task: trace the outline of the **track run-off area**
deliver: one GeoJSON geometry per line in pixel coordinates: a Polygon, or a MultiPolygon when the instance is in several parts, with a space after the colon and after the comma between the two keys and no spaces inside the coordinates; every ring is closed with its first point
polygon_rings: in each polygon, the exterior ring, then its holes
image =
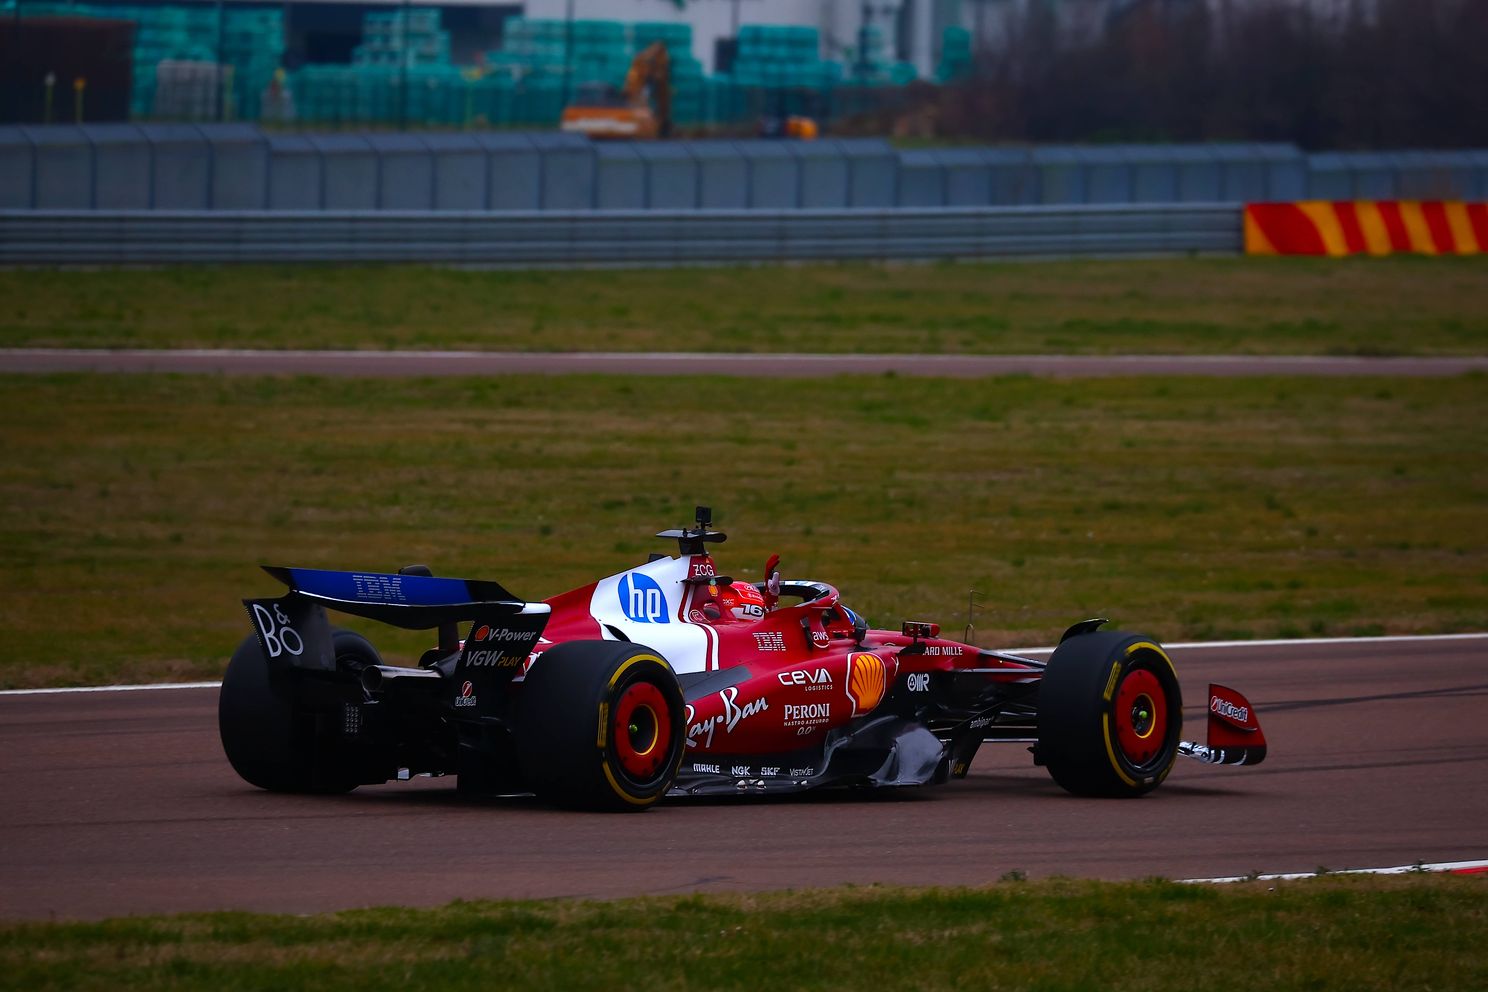
{"type": "Polygon", "coordinates": [[[1139,355],[843,354],[661,352],[547,352],[191,349],[131,350],[23,348],[0,350],[0,373],[127,373],[270,374],[334,376],[466,376],[562,374],[691,375],[797,378],[852,374],[891,374],[911,376],[970,378],[1012,375],[1076,378],[1143,375],[1186,375],[1212,377],[1246,377],[1280,375],[1441,377],[1488,371],[1488,356],[1139,355]]]}
{"type": "Polygon", "coordinates": [[[526,798],[461,800],[450,777],[366,787],[340,797],[274,795],[246,785],[230,769],[217,739],[215,685],[128,691],[46,690],[0,693],[0,769],[8,796],[0,808],[0,918],[99,918],[126,914],[225,909],[302,913],[381,905],[437,905],[455,899],[600,898],[707,891],[755,891],[846,884],[981,885],[1014,873],[1102,878],[1205,878],[1478,860],[1488,857],[1488,794],[1481,775],[1488,757],[1488,634],[1171,646],[1185,692],[1186,737],[1202,739],[1207,682],[1230,684],[1250,696],[1266,731],[1271,751],[1259,768],[1214,767],[1181,758],[1168,781],[1152,795],[1129,801],[1075,799],[1061,791],[1020,745],[985,746],[964,782],[889,793],[830,792],[772,800],[669,801],[638,816],[555,811],[526,798]]]}

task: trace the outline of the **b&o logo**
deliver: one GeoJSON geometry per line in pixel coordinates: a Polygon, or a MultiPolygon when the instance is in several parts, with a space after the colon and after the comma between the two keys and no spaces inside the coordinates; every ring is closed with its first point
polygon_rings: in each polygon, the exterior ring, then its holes
{"type": "Polygon", "coordinates": [[[632,573],[623,577],[618,584],[618,595],[621,609],[625,616],[633,622],[665,624],[669,622],[667,601],[659,585],[647,575],[632,573]]]}
{"type": "Polygon", "coordinates": [[[302,638],[289,624],[289,618],[276,603],[272,612],[255,602],[252,606],[257,624],[270,657],[275,659],[285,652],[298,657],[303,653],[304,647],[302,638]]]}

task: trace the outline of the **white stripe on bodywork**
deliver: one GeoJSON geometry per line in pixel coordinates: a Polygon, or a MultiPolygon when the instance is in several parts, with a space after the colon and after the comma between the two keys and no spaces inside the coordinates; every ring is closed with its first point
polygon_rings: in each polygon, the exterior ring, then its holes
{"type": "Polygon", "coordinates": [[[688,589],[685,580],[690,576],[691,562],[689,557],[673,558],[667,556],[599,581],[591,597],[590,614],[602,626],[609,625],[632,642],[650,647],[665,657],[678,674],[706,671],[712,667],[716,651],[711,627],[691,621],[686,616],[688,589]],[[664,598],[660,612],[667,622],[631,617],[622,605],[620,591],[623,583],[636,590],[643,581],[648,589],[654,583],[664,598]]]}

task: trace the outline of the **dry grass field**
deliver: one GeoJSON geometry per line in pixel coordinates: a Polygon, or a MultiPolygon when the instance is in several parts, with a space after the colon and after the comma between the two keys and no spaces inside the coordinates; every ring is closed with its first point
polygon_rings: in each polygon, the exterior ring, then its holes
{"type": "Polygon", "coordinates": [[[153,270],[0,270],[0,346],[402,348],[577,351],[590,350],[1020,353],[1476,354],[1488,353],[1488,262],[1480,258],[1396,258],[1339,260],[1242,258],[882,265],[856,264],[650,270],[499,272],[395,266],[178,267],[153,270]]]}
{"type": "MultiPolygon", "coordinates": [[[[771,551],[782,553],[786,574],[836,582],[848,603],[881,626],[922,618],[961,630],[969,589],[981,592],[978,639],[998,646],[1049,644],[1069,622],[1097,614],[1168,640],[1488,630],[1488,440],[1488,380],[1479,375],[1447,380],[1163,379],[942,381],[880,376],[780,382],[723,378],[554,377],[421,380],[78,375],[0,378],[0,627],[0,687],[215,678],[247,626],[238,599],[276,590],[258,563],[387,570],[422,561],[441,573],[499,580],[519,595],[542,599],[672,549],[652,533],[691,521],[693,503],[708,503],[731,540],[718,551],[721,568],[754,577],[771,551]]],[[[379,630],[376,641],[408,656],[424,642],[379,630]]]]}
{"type": "Polygon", "coordinates": [[[1418,877],[1341,878],[1206,887],[1165,882],[1008,881],[979,889],[854,888],[755,895],[698,895],[599,902],[459,902],[430,911],[389,907],[306,917],[230,913],[124,918],[103,923],[0,924],[0,965],[6,987],[33,990],[407,990],[663,990],[856,989],[1109,990],[1113,992],[1190,992],[1240,981],[1247,990],[1342,990],[1368,992],[1480,989],[1488,985],[1488,923],[1482,878],[1418,877]]]}

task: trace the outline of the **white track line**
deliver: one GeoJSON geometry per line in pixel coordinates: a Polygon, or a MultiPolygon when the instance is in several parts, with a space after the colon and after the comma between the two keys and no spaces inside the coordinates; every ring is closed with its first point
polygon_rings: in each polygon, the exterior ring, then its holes
{"type": "MultiPolygon", "coordinates": [[[[1488,632],[1437,635],[1398,635],[1371,637],[1257,640],[1243,640],[1207,642],[1164,643],[1165,648],[1188,650],[1216,648],[1358,644],[1403,643],[1488,639],[1488,632]]],[[[173,683],[0,690],[0,696],[75,693],[214,688],[220,687],[220,681],[173,683]]],[[[1019,654],[1052,653],[1054,647],[1007,648],[1008,653],[1019,654]]]]}
{"type": "Polygon", "coordinates": [[[0,690],[0,696],[111,692],[187,689],[218,688],[222,684],[219,680],[218,681],[194,682],[145,684],[52,688],[0,690]]]}
{"type": "MultiPolygon", "coordinates": [[[[1277,639],[1257,640],[1237,640],[1206,642],[1162,642],[1163,648],[1187,650],[1217,648],[1326,645],[1404,643],[1488,639],[1488,632],[1476,632],[1438,635],[1395,635],[1372,637],[1277,639]]],[[[1030,648],[1009,649],[1010,653],[1019,654],[1052,653],[1054,647],[1034,647],[1030,648]]]]}
{"type": "Polygon", "coordinates": [[[1465,640],[1488,638],[1488,632],[1438,635],[1398,635],[1371,637],[1294,639],[1240,640],[1210,642],[1164,643],[1164,647],[1183,649],[1222,648],[1252,646],[1296,646],[1358,643],[1363,644],[1465,640]]]}
{"type": "Polygon", "coordinates": [[[1414,865],[1376,868],[1349,869],[1336,871],[1293,873],[1275,873],[1241,876],[1183,879],[1178,881],[1185,884],[1224,884],[1249,881],[1295,880],[1322,877],[1329,875],[1394,875],[1426,872],[1431,873],[1475,873],[1488,871],[1488,860],[1437,863],[1419,863],[1414,865]]]}

